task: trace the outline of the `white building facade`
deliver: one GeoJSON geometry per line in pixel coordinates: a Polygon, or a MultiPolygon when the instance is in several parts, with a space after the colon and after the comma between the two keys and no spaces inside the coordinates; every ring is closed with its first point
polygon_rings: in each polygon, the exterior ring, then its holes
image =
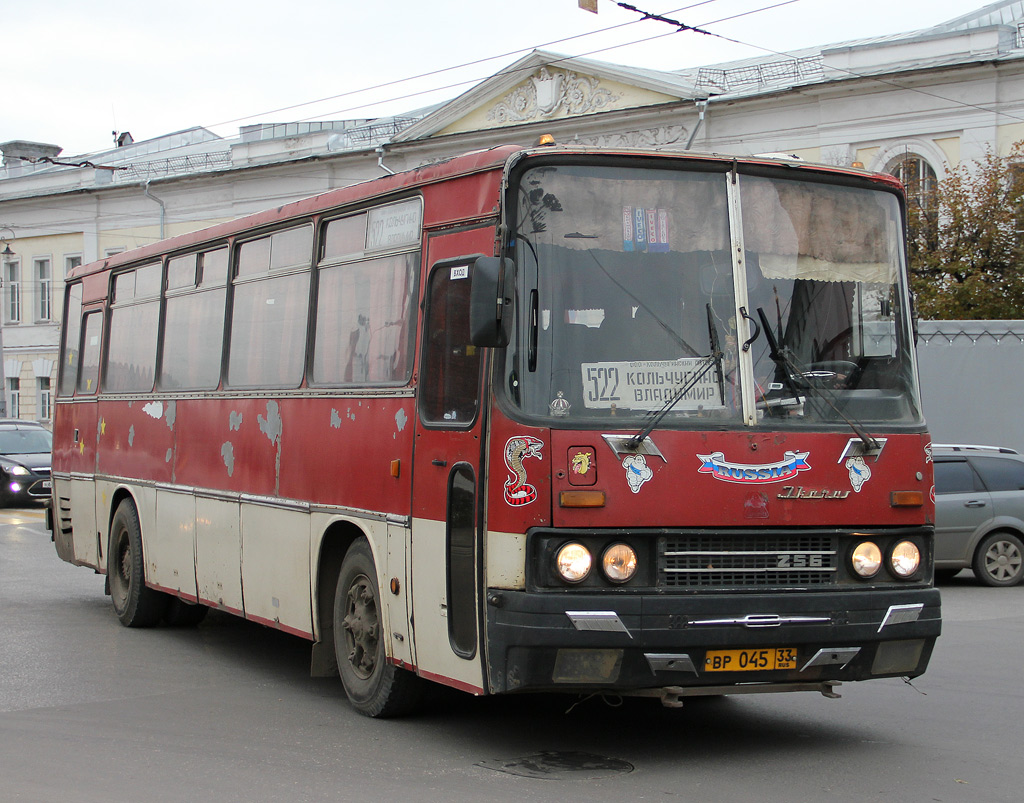
{"type": "Polygon", "coordinates": [[[250,125],[228,140],[199,127],[136,143],[122,134],[115,149],[69,158],[55,145],[25,142],[0,143],[0,268],[2,272],[2,366],[7,415],[49,422],[55,386],[63,278],[72,266],[282,203],[492,145],[533,142],[542,133],[583,144],[702,151],[741,155],[784,152],[811,161],[890,172],[928,182],[991,152],[1004,155],[1024,137],[1024,0],[993,3],[931,29],[667,73],[535,51],[448,103],[391,119],[250,125]]]}

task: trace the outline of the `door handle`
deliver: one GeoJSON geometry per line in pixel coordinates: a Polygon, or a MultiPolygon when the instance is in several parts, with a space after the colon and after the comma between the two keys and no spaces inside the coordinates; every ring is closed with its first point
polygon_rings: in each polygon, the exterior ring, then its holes
{"type": "Polygon", "coordinates": [[[447,464],[447,460],[436,458],[431,461],[432,465],[440,467],[445,467],[447,464]]]}
{"type": "Polygon", "coordinates": [[[971,508],[978,508],[983,507],[987,504],[981,500],[972,500],[964,503],[964,507],[971,508]]]}

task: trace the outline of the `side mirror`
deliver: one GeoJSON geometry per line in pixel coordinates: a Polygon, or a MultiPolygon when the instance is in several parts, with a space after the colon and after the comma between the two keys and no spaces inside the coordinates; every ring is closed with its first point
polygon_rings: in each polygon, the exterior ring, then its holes
{"type": "Polygon", "coordinates": [[[477,257],[472,268],[469,318],[471,342],[477,347],[504,347],[509,343],[511,330],[515,272],[513,260],[494,257],[477,257]]]}

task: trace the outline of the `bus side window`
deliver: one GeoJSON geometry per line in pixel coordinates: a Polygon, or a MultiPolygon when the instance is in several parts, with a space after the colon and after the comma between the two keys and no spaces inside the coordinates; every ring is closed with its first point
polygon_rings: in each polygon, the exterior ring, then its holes
{"type": "Polygon", "coordinates": [[[225,308],[228,249],[223,248],[168,261],[168,292],[166,302],[160,382],[161,389],[212,389],[217,387],[220,377],[225,308]]]}
{"type": "Polygon", "coordinates": [[[312,227],[306,225],[277,232],[270,236],[244,243],[239,248],[233,303],[227,379],[231,387],[296,387],[301,383],[304,371],[312,247],[312,227]]]}
{"type": "Polygon", "coordinates": [[[411,337],[415,298],[415,274],[418,263],[418,252],[324,267],[320,268],[313,367],[313,382],[319,385],[388,384],[408,381],[411,366],[411,337]]]}
{"type": "Polygon", "coordinates": [[[451,425],[465,425],[475,418],[479,400],[479,354],[474,346],[470,344],[469,325],[470,283],[466,266],[445,266],[434,269],[429,281],[427,301],[428,307],[425,322],[425,348],[421,372],[420,414],[425,422],[451,425]]]}
{"type": "Polygon", "coordinates": [[[72,396],[75,392],[78,376],[80,358],[82,323],[82,304],[83,290],[81,282],[69,287],[68,292],[66,309],[64,314],[65,330],[58,391],[60,396],[72,396]]]}
{"type": "Polygon", "coordinates": [[[85,316],[83,325],[84,333],[82,342],[80,371],[77,388],[79,393],[93,395],[97,390],[99,373],[102,324],[102,315],[98,312],[92,312],[85,316]]]}
{"type": "Polygon", "coordinates": [[[116,276],[112,311],[110,318],[109,340],[104,378],[104,389],[115,392],[144,392],[153,389],[155,377],[162,269],[162,264],[157,262],[116,276]]]}

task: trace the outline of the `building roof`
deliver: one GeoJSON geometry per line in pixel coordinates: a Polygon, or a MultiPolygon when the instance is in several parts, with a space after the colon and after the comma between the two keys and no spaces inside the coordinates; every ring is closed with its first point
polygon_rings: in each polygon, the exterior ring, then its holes
{"type": "MultiPolygon", "coordinates": [[[[679,70],[661,71],[538,50],[529,53],[450,101],[390,118],[306,123],[265,123],[241,128],[238,137],[225,139],[200,126],[89,155],[27,162],[0,168],[0,182],[41,174],[70,173],[78,166],[98,168],[95,183],[131,183],[292,160],[301,152],[341,152],[371,149],[383,144],[422,140],[444,133],[478,130],[531,121],[516,118],[508,100],[533,92],[534,101],[549,73],[557,72],[588,81],[596,99],[598,84],[629,88],[632,94],[605,105],[592,103],[583,110],[564,108],[558,113],[569,116],[712,97],[738,99],[828,83],[988,61],[1024,59],[1020,29],[1024,27],[1024,0],[1001,0],[931,27],[903,33],[848,41],[679,70]],[[293,145],[302,136],[310,143],[304,150],[293,145]]],[[[54,191],[58,182],[51,180],[0,188],[0,198],[54,191]]],[[[81,181],[70,182],[64,191],[82,188],[81,181]]]]}

